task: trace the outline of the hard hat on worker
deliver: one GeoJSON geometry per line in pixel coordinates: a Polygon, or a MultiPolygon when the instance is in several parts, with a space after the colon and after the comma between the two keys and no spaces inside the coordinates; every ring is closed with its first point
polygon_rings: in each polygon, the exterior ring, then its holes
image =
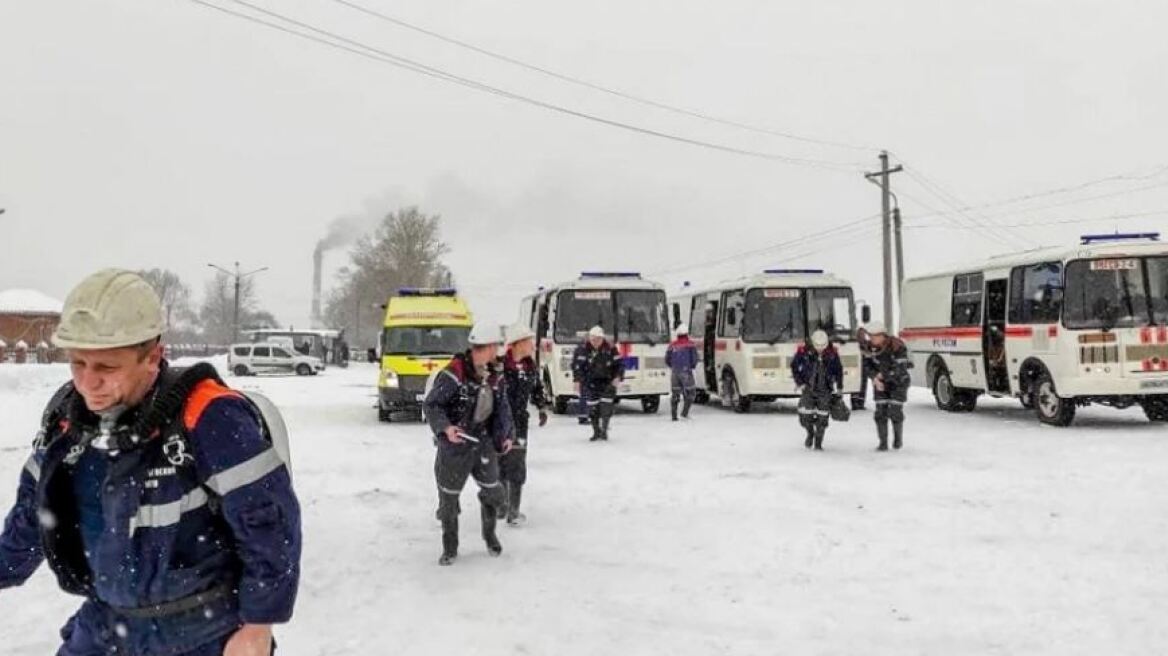
{"type": "Polygon", "coordinates": [[[480,322],[474,325],[470,333],[468,341],[471,346],[483,346],[498,345],[503,343],[503,339],[498,326],[492,323],[480,322]]]}
{"type": "Polygon", "coordinates": [[[818,351],[824,350],[829,344],[830,340],[826,332],[822,330],[817,330],[812,333],[811,340],[812,346],[818,351]]]}
{"type": "Polygon", "coordinates": [[[99,271],[82,280],[68,295],[63,308],[60,322],[52,338],[55,345],[61,348],[81,350],[96,350],[113,349],[138,345],[160,337],[165,329],[162,307],[158,295],[147,281],[134,272],[112,268],[99,271]]]}
{"type": "Polygon", "coordinates": [[[887,335],[887,328],[883,322],[877,320],[868,323],[865,327],[865,331],[870,335],[887,335]]]}
{"type": "Polygon", "coordinates": [[[535,337],[535,333],[527,326],[523,324],[516,324],[508,328],[506,338],[506,345],[511,345],[535,337]]]}
{"type": "Polygon", "coordinates": [[[588,336],[591,338],[595,338],[604,339],[606,336],[605,330],[601,326],[597,325],[590,329],[588,336]]]}

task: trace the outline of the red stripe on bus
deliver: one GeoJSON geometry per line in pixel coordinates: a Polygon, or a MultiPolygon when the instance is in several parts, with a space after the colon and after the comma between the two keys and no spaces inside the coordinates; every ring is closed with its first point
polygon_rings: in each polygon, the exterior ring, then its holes
{"type": "Polygon", "coordinates": [[[979,327],[964,327],[958,328],[930,327],[928,328],[920,328],[904,329],[901,333],[901,337],[906,339],[923,338],[980,338],[983,330],[979,327]]]}
{"type": "Polygon", "coordinates": [[[1029,338],[1033,337],[1034,332],[1032,327],[1026,326],[1022,326],[1018,327],[1006,327],[1006,336],[1012,338],[1029,338]]]}

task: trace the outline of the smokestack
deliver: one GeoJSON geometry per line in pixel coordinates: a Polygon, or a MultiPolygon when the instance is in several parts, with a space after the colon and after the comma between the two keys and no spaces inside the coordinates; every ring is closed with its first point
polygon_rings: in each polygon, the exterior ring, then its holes
{"type": "Polygon", "coordinates": [[[323,322],[321,309],[322,277],[323,241],[315,247],[313,254],[313,279],[311,315],[311,321],[314,328],[318,328],[323,326],[323,322]]]}

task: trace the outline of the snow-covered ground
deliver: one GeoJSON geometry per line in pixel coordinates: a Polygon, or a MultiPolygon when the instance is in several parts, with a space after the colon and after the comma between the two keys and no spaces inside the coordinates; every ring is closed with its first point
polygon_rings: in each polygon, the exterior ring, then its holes
{"type": "MultiPolygon", "coordinates": [[[[990,402],[973,415],[943,415],[923,393],[911,400],[906,451],[878,455],[869,413],[829,430],[825,453],[806,453],[792,408],[783,404],[745,417],[716,408],[698,408],[687,424],[625,411],[616,417],[610,443],[588,444],[584,428],[561,416],[534,434],[525,507],[530,523],[521,529],[500,528],[505,551],[501,559],[488,558],[478,538],[477,505],[469,487],[463,498],[463,556],[452,568],[440,568],[430,437],[420,424],[378,425],[373,407],[375,368],[359,365],[315,378],[234,379],[234,383],[263,390],[282,406],[292,432],[296,483],[304,510],[305,558],[301,596],[294,622],[278,630],[282,653],[295,655],[566,654],[1168,654],[1168,429],[1147,423],[1138,411],[1088,410],[1071,429],[1044,428],[1014,403],[990,402]]],[[[8,508],[44,401],[68,372],[59,366],[0,367],[0,506],[8,508]]],[[[25,588],[0,591],[0,653],[39,656],[54,652],[56,631],[77,603],[58,592],[44,567],[25,588]]]]}

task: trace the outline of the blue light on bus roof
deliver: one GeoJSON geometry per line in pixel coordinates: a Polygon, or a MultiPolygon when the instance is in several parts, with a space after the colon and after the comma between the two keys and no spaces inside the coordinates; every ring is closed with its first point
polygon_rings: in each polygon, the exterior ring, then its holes
{"type": "Polygon", "coordinates": [[[1116,232],[1111,234],[1081,235],[1082,244],[1087,245],[1095,243],[1119,241],[1146,240],[1153,241],[1159,241],[1160,237],[1160,232],[1130,233],[1120,233],[1116,232]]]}
{"type": "Polygon", "coordinates": [[[768,269],[763,272],[767,274],[823,274],[825,270],[819,269],[768,269]]]}
{"type": "Polygon", "coordinates": [[[408,287],[398,289],[398,296],[409,297],[436,296],[456,296],[457,292],[455,288],[422,288],[408,287]]]}
{"type": "Polygon", "coordinates": [[[581,273],[581,278],[640,278],[641,274],[638,272],[591,272],[587,271],[581,273]]]}

